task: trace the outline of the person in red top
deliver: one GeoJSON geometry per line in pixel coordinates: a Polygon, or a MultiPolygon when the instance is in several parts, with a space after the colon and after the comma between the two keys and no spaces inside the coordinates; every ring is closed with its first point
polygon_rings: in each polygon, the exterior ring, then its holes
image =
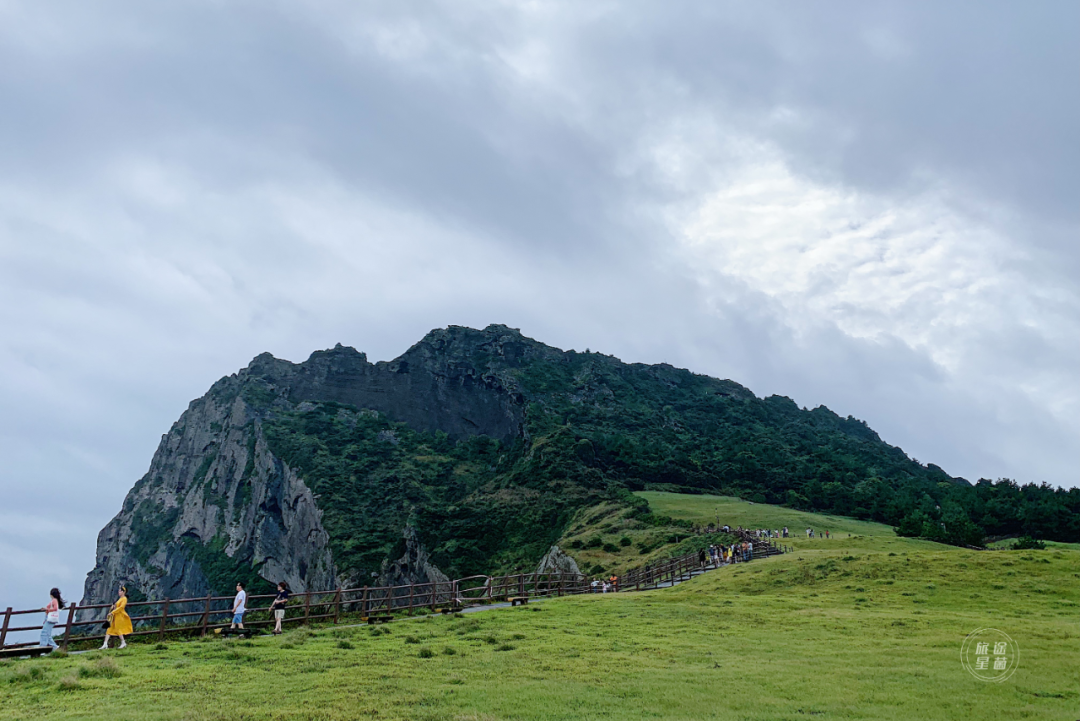
{"type": "Polygon", "coordinates": [[[46,607],[40,609],[46,613],[46,619],[43,624],[40,639],[40,646],[45,647],[58,648],[58,645],[53,638],[53,630],[56,624],[59,623],[59,612],[65,605],[58,588],[53,588],[50,592],[50,600],[46,607]]]}

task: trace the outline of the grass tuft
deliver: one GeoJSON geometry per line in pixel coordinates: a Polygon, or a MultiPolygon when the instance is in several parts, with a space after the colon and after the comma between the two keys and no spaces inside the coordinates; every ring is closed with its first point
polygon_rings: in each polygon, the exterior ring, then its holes
{"type": "Polygon", "coordinates": [[[41,680],[45,675],[44,669],[36,664],[34,665],[26,665],[18,667],[10,678],[10,683],[27,683],[41,680]]]}
{"type": "Polygon", "coordinates": [[[77,675],[73,673],[63,676],[58,683],[59,690],[66,692],[74,691],[82,689],[82,686],[77,675]]]}
{"type": "Polygon", "coordinates": [[[80,678],[116,678],[122,675],[122,671],[114,659],[109,657],[100,658],[92,664],[80,666],[77,672],[80,678]]]}

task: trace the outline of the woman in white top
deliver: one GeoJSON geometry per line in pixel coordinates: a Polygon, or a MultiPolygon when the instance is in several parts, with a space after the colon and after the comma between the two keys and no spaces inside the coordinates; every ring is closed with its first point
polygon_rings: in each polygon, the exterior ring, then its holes
{"type": "Polygon", "coordinates": [[[59,648],[52,635],[55,625],[59,623],[59,612],[65,605],[58,588],[53,588],[50,592],[50,599],[48,605],[41,610],[46,611],[46,619],[43,625],[40,638],[40,646],[55,648],[59,648]]]}

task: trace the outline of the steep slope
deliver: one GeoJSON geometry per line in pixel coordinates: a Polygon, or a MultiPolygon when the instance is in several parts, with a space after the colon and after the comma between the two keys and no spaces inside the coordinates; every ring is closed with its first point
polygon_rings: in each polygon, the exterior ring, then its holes
{"type": "Polygon", "coordinates": [[[373,577],[420,579],[534,566],[581,509],[602,503],[626,506],[626,521],[646,523],[649,507],[630,492],[644,489],[713,492],[899,524],[914,518],[930,531],[954,534],[953,542],[967,542],[968,514],[985,510],[966,505],[972,486],[934,466],[923,466],[883,441],[860,420],[842,418],[823,407],[808,411],[781,397],[758,398],[743,386],[663,365],[626,364],[610,356],[553,349],[505,326],[492,325],[481,331],[458,327],[435,330],[394,361],[369,363],[364,354],[340,345],[295,364],[264,354],[193,402],[163,438],[148,471],[127,496],[122,510],[99,535],[97,562],[86,583],[86,601],[103,601],[122,580],[138,595],[180,597],[229,590],[238,578],[264,588],[267,581],[288,580],[294,589],[372,582],[373,577]]]}

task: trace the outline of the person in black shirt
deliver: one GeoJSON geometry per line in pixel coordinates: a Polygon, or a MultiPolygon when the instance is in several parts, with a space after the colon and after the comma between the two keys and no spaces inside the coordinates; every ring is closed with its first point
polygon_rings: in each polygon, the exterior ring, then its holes
{"type": "Polygon", "coordinates": [[[275,621],[275,626],[273,633],[277,635],[282,633],[282,622],[285,616],[285,608],[289,597],[290,591],[288,585],[284,580],[277,584],[277,593],[275,598],[271,605],[275,621]]]}

